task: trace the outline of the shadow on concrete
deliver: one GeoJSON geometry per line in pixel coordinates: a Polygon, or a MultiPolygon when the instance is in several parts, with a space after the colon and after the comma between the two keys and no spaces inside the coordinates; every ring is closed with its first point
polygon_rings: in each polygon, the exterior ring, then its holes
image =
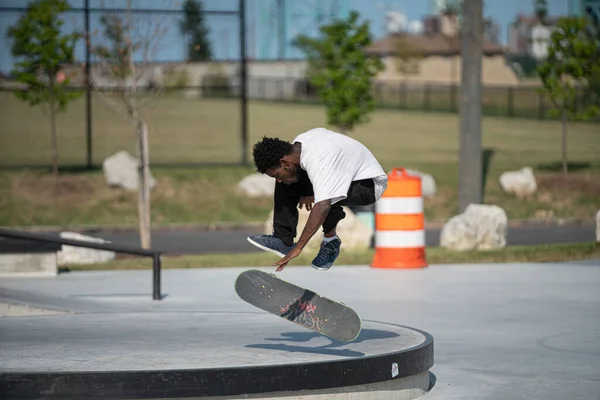
{"type": "Polygon", "coordinates": [[[360,352],[347,349],[334,349],[327,346],[313,347],[295,346],[284,344],[254,344],[244,346],[248,348],[283,351],[293,353],[298,353],[319,354],[333,356],[353,358],[361,357],[365,356],[365,353],[360,352]]]}
{"type": "MultiPolygon", "coordinates": [[[[358,337],[350,343],[359,343],[370,340],[374,340],[387,339],[400,336],[395,332],[372,329],[362,329],[358,337]]],[[[268,338],[265,340],[276,341],[307,342],[314,338],[324,336],[314,332],[283,332],[280,338],[268,338]]],[[[331,342],[327,347],[342,346],[349,344],[346,342],[338,341],[334,339],[328,338],[331,342]]]]}
{"type": "Polygon", "coordinates": [[[293,352],[300,352],[314,354],[320,354],[347,357],[361,357],[365,355],[364,353],[348,349],[336,349],[336,347],[346,346],[371,340],[378,340],[387,339],[400,336],[397,333],[389,331],[370,329],[363,329],[356,340],[349,342],[344,342],[329,338],[314,332],[287,332],[281,333],[281,337],[275,338],[264,338],[268,341],[280,342],[306,343],[315,338],[326,338],[331,342],[323,346],[311,347],[292,345],[286,343],[274,344],[257,344],[247,345],[244,347],[293,352]]]}

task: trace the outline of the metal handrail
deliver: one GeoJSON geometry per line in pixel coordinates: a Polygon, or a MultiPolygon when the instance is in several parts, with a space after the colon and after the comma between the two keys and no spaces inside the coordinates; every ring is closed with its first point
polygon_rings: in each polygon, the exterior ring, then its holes
{"type": "Polygon", "coordinates": [[[153,258],[153,300],[162,300],[161,289],[161,252],[157,251],[140,248],[118,245],[110,243],[97,243],[64,238],[56,235],[24,232],[0,228],[0,237],[28,240],[74,246],[79,247],[88,248],[149,257],[153,258]]]}

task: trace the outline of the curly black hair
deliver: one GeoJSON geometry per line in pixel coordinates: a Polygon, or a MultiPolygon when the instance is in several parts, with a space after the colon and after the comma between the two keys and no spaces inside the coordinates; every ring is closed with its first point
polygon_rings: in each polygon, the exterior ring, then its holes
{"type": "Polygon", "coordinates": [[[274,138],[263,137],[261,141],[256,143],[253,147],[253,153],[254,161],[257,171],[264,174],[268,168],[279,166],[279,161],[283,156],[293,153],[293,145],[289,142],[274,138]]]}

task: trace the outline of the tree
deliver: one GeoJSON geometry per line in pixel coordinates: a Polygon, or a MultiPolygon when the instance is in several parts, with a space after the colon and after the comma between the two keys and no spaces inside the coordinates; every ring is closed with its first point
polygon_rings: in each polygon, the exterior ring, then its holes
{"type": "Polygon", "coordinates": [[[462,4],[462,0],[448,0],[446,1],[445,1],[444,5],[440,11],[443,14],[447,15],[456,16],[458,17],[461,11],[462,4]]]}
{"type": "Polygon", "coordinates": [[[122,15],[109,13],[102,16],[100,20],[103,27],[103,36],[108,43],[95,45],[89,40],[89,45],[98,62],[99,71],[94,76],[93,83],[97,90],[112,108],[132,121],[137,143],[139,174],[138,205],[139,230],[142,248],[151,248],[151,233],[149,149],[146,108],[164,87],[164,79],[153,76],[152,60],[158,50],[160,41],[166,30],[162,25],[166,22],[160,17],[153,18],[146,15],[141,19],[134,18],[131,4],[132,0],[126,0],[126,11],[122,15]],[[116,85],[116,90],[110,90],[109,93],[104,93],[109,85],[116,85]]]}
{"type": "Polygon", "coordinates": [[[590,22],[588,32],[590,34],[594,37],[600,40],[600,7],[596,6],[596,7],[590,4],[585,9],[585,13],[590,22]]]}
{"type": "Polygon", "coordinates": [[[212,59],[212,48],[208,37],[209,31],[205,24],[203,7],[202,2],[195,0],[185,0],[182,8],[184,13],[184,18],[180,25],[181,33],[186,37],[187,43],[187,61],[207,61],[212,59]]]}
{"type": "Polygon", "coordinates": [[[567,157],[567,121],[584,121],[600,114],[599,101],[600,77],[600,41],[595,34],[590,32],[590,24],[585,18],[575,17],[564,17],[559,19],[556,28],[551,34],[548,49],[548,57],[538,67],[538,73],[543,84],[542,90],[551,100],[553,108],[548,111],[553,116],[560,117],[562,126],[562,169],[565,176],[568,172],[567,157]]]}
{"type": "Polygon", "coordinates": [[[28,4],[26,13],[20,18],[16,24],[8,29],[7,36],[13,40],[11,51],[13,56],[18,60],[15,64],[15,68],[11,72],[16,80],[26,85],[25,89],[16,91],[15,95],[33,106],[40,105],[45,106],[49,116],[52,153],[52,168],[54,176],[58,176],[59,153],[58,148],[58,136],[56,124],[56,113],[65,111],[68,103],[79,97],[81,93],[69,89],[70,80],[63,70],[63,66],[75,62],[74,50],[76,43],[80,36],[76,33],[64,34],[60,30],[64,23],[59,16],[71,8],[66,0],[38,0],[28,4]]]}
{"type": "Polygon", "coordinates": [[[535,0],[534,3],[534,11],[537,18],[540,23],[545,24],[546,22],[547,15],[548,13],[547,0],[535,0]]]}
{"type": "Polygon", "coordinates": [[[308,60],[307,77],[310,83],[317,89],[322,100],[327,108],[327,115],[328,123],[338,128],[344,133],[351,130],[358,124],[368,121],[368,114],[373,111],[375,106],[372,91],[372,81],[376,74],[384,69],[382,61],[378,58],[368,56],[364,50],[373,41],[369,29],[369,22],[358,23],[359,14],[353,10],[347,19],[334,21],[329,24],[320,27],[321,36],[317,38],[311,38],[300,34],[293,43],[306,54],[308,60]]]}

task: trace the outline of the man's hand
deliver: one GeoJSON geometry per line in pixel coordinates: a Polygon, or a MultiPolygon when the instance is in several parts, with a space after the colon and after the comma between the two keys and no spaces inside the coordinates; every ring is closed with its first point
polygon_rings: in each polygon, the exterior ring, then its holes
{"type": "Polygon", "coordinates": [[[272,265],[279,267],[275,270],[278,272],[284,269],[285,267],[292,259],[297,257],[302,252],[302,248],[294,247],[287,255],[272,265]]]}
{"type": "Polygon", "coordinates": [[[303,205],[307,211],[310,211],[312,208],[314,201],[314,196],[308,196],[306,197],[301,197],[299,201],[299,209],[302,209],[303,205]]]}

